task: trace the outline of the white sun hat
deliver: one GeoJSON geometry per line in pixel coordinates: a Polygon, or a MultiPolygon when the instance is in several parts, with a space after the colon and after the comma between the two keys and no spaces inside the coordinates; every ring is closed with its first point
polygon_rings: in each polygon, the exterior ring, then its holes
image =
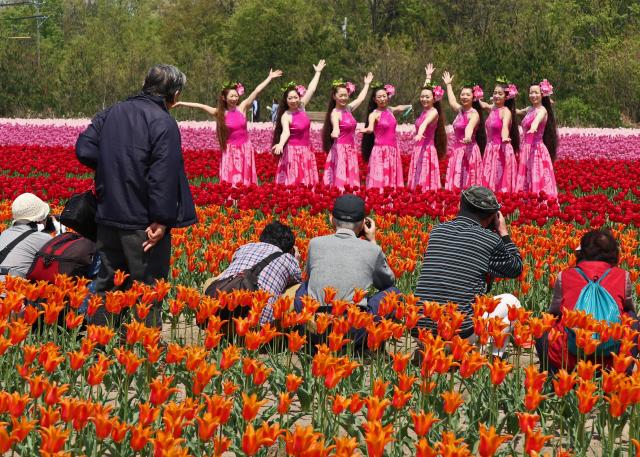
{"type": "Polygon", "coordinates": [[[32,193],[23,193],[14,200],[12,204],[12,215],[14,221],[18,221],[39,222],[44,220],[48,216],[50,209],[48,204],[32,193]]]}

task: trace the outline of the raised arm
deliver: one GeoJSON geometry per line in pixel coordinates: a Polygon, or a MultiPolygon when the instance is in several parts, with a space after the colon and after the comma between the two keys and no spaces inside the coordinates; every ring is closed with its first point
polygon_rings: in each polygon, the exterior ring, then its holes
{"type": "Polygon", "coordinates": [[[516,109],[516,114],[520,116],[525,116],[530,108],[530,107],[526,107],[521,109],[516,109]]]}
{"type": "Polygon", "coordinates": [[[482,108],[483,109],[487,111],[491,110],[494,106],[494,105],[492,102],[491,104],[487,103],[482,100],[479,100],[479,103],[482,108]]]}
{"type": "Polygon", "coordinates": [[[432,76],[435,69],[432,63],[428,63],[426,67],[425,68],[425,72],[426,78],[423,87],[431,84],[432,76]]]}
{"type": "Polygon", "coordinates": [[[508,109],[502,109],[501,112],[502,118],[502,122],[501,137],[503,143],[507,143],[511,141],[510,136],[510,125],[512,120],[511,111],[508,109]]]}
{"type": "Polygon", "coordinates": [[[289,113],[284,113],[281,118],[282,127],[282,131],[279,142],[271,148],[276,155],[281,155],[283,151],[284,146],[288,140],[290,135],[290,121],[291,121],[289,113]]]}
{"type": "Polygon", "coordinates": [[[463,143],[467,144],[471,143],[472,136],[475,129],[479,121],[479,114],[475,110],[471,110],[469,117],[469,121],[465,129],[465,136],[463,140],[463,143]]]}
{"type": "Polygon", "coordinates": [[[534,120],[533,121],[528,132],[526,133],[536,133],[539,125],[540,123],[544,118],[547,114],[546,108],[542,107],[539,107],[542,109],[539,109],[534,120]]]}
{"type": "Polygon", "coordinates": [[[437,111],[432,110],[425,118],[418,128],[418,131],[414,139],[417,143],[423,139],[424,133],[426,130],[427,126],[435,120],[437,115],[437,111]]]}
{"type": "Polygon", "coordinates": [[[217,108],[207,105],[198,103],[188,102],[179,101],[173,106],[176,107],[183,107],[196,108],[202,110],[206,112],[210,115],[214,117],[216,116],[217,112],[217,108]]]}
{"type": "Polygon", "coordinates": [[[246,113],[247,108],[249,107],[260,93],[273,79],[278,78],[282,76],[282,70],[272,70],[271,68],[268,77],[262,82],[240,103],[239,108],[243,114],[246,113]]]}
{"type": "Polygon", "coordinates": [[[307,105],[310,101],[317,87],[320,77],[322,70],[325,68],[326,64],[324,59],[321,59],[316,66],[314,65],[315,74],[308,87],[301,101],[303,105],[307,105]]]}
{"type": "Polygon", "coordinates": [[[453,77],[447,70],[443,74],[443,82],[445,83],[447,90],[447,95],[449,104],[451,108],[455,111],[459,111],[461,107],[457,100],[453,91],[452,85],[453,77]]]}
{"type": "Polygon", "coordinates": [[[364,85],[357,98],[350,103],[349,102],[349,106],[352,111],[356,110],[362,103],[366,98],[367,92],[368,94],[369,87],[373,79],[373,75],[370,71],[364,78],[364,85]]]}
{"type": "Polygon", "coordinates": [[[331,115],[331,119],[332,129],[331,136],[333,139],[337,139],[339,137],[340,133],[339,125],[341,113],[334,111],[331,115]]]}

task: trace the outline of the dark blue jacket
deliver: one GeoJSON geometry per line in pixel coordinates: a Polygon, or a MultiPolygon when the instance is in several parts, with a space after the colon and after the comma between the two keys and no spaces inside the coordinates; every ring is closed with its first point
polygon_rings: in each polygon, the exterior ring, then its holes
{"type": "Polygon", "coordinates": [[[81,163],[95,170],[95,181],[98,204],[96,222],[103,225],[126,229],[144,229],[154,222],[170,227],[184,227],[197,222],[194,204],[184,168],[179,128],[174,118],[170,115],[162,98],[142,93],[116,104],[96,115],[91,124],[79,137],[76,144],[76,156],[81,163]]]}

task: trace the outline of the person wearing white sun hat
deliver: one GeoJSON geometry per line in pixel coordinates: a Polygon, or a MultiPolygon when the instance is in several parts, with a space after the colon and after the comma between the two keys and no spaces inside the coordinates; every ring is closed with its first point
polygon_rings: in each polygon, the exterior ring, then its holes
{"type": "Polygon", "coordinates": [[[3,280],[5,275],[9,274],[13,276],[25,277],[38,251],[52,238],[50,234],[43,232],[50,209],[48,204],[32,193],[23,193],[12,202],[12,214],[13,224],[0,234],[0,280],[3,280]]]}

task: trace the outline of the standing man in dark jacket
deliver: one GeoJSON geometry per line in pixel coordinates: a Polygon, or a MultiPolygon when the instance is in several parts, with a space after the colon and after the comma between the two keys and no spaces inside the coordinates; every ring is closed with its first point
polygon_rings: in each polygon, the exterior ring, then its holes
{"type": "MultiPolygon", "coordinates": [[[[177,102],[186,81],[185,75],[174,66],[160,64],[150,69],[146,77],[142,92],[99,113],[88,128],[80,135],[76,144],[76,154],[80,162],[95,170],[95,182],[97,198],[97,248],[102,254],[102,264],[96,283],[97,293],[114,290],[114,272],[119,269],[129,273],[125,289],[135,280],[152,285],[159,279],[168,277],[171,248],[170,228],[184,227],[197,222],[194,205],[184,167],[181,150],[181,138],[177,122],[168,112],[177,102]]],[[[100,325],[119,325],[120,316],[114,316],[101,307],[91,319],[92,323],[100,325]]],[[[161,327],[161,303],[155,303],[146,320],[146,325],[161,327]]]]}

